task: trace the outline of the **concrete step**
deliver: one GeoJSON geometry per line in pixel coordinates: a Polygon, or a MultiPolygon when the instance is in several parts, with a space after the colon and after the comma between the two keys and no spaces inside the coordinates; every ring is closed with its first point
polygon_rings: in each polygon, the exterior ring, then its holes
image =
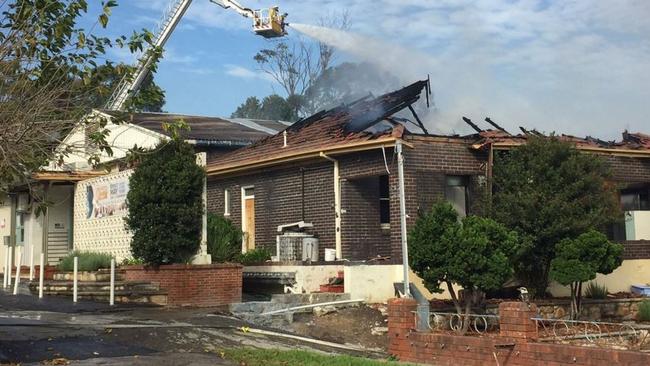
{"type": "MultiPolygon", "coordinates": [[[[78,281],[87,281],[106,282],[110,281],[110,270],[106,269],[101,269],[94,272],[78,272],[78,281]]],[[[54,274],[53,279],[59,281],[73,281],[73,272],[58,272],[54,274]]],[[[115,281],[123,281],[125,277],[125,270],[116,270],[115,275],[115,281]]]]}
{"type": "MultiPolygon", "coordinates": [[[[158,284],[142,281],[121,281],[115,283],[115,302],[124,303],[138,303],[160,305],[167,305],[167,292],[160,289],[158,284]]],[[[79,281],[77,294],[79,299],[101,302],[108,302],[110,295],[110,282],[83,282],[79,281]]],[[[73,296],[73,281],[46,281],[44,284],[44,294],[48,296],[73,296]]],[[[28,287],[32,293],[38,293],[39,287],[38,282],[31,282],[28,287]]]]}
{"type": "MultiPolygon", "coordinates": [[[[115,291],[156,291],[160,290],[159,284],[143,281],[119,281],[115,283],[115,291]]],[[[44,292],[52,291],[67,292],[73,292],[74,281],[44,281],[44,292]]],[[[78,281],[78,291],[110,291],[110,282],[92,282],[78,281]]],[[[29,284],[31,290],[35,292],[38,291],[38,282],[34,281],[29,284]]]]}

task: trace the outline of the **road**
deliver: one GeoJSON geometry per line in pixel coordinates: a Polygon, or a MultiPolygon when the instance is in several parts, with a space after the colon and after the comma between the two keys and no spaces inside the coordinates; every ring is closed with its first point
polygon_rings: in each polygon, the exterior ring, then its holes
{"type": "Polygon", "coordinates": [[[246,332],[246,324],[216,309],[171,309],[155,307],[117,305],[113,308],[105,304],[82,301],[74,305],[69,297],[47,297],[41,300],[24,290],[17,297],[0,288],[0,363],[39,364],[43,361],[62,359],[70,360],[72,365],[224,365],[231,364],[219,357],[219,350],[235,347],[248,347],[307,350],[330,353],[365,354],[288,338],[246,332]]]}

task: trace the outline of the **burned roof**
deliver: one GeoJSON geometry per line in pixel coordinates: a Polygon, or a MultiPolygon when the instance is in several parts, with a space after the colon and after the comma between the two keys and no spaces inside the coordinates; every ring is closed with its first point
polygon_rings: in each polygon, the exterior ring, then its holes
{"type": "Polygon", "coordinates": [[[236,118],[230,119],[215,117],[194,116],[190,115],[167,113],[155,113],[145,112],[124,114],[123,112],[103,110],[101,112],[115,117],[123,115],[127,122],[164,135],[170,135],[163,129],[162,124],[182,120],[189,125],[190,130],[181,132],[185,139],[226,145],[245,146],[284,129],[291,123],[278,121],[244,119],[236,118]]]}
{"type": "Polygon", "coordinates": [[[584,137],[579,137],[565,134],[553,135],[546,135],[536,130],[528,130],[521,128],[524,133],[514,135],[502,130],[484,130],[475,134],[476,142],[472,146],[477,149],[482,149],[491,145],[498,147],[502,147],[517,146],[526,143],[527,139],[531,137],[555,137],[562,141],[568,142],[574,144],[577,148],[588,149],[610,150],[613,152],[650,152],[650,135],[639,133],[631,133],[625,130],[622,134],[622,140],[618,141],[607,141],[590,136],[584,137]]]}
{"type": "Polygon", "coordinates": [[[357,144],[365,144],[380,143],[384,141],[394,141],[402,136],[405,130],[403,125],[392,120],[391,116],[418,101],[423,90],[428,84],[428,80],[422,80],[396,91],[382,95],[376,98],[366,97],[348,104],[343,104],[332,109],[322,111],[294,123],[282,132],[258,141],[253,144],[228,154],[209,164],[207,168],[208,172],[224,171],[233,168],[281,159],[312,152],[324,151],[357,144]]]}

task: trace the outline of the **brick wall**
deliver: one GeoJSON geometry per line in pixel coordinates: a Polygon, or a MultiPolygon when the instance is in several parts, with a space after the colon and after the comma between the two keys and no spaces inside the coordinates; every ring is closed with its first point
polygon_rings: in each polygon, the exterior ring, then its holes
{"type": "Polygon", "coordinates": [[[537,342],[537,329],[530,320],[531,315],[535,310],[520,302],[501,303],[500,308],[500,322],[501,334],[493,337],[483,337],[461,336],[428,332],[418,332],[414,331],[416,303],[414,299],[391,299],[388,304],[389,352],[404,361],[430,364],[442,366],[463,365],[475,366],[494,364],[505,366],[511,365],[541,366],[571,364],[576,365],[650,365],[650,354],[638,352],[537,342]]]}
{"type": "Polygon", "coordinates": [[[604,158],[611,168],[612,175],[615,180],[622,183],[646,182],[650,182],[650,158],[631,157],[612,155],[606,155],[604,158]]]}
{"type": "Polygon", "coordinates": [[[168,294],[167,304],[171,306],[182,306],[205,307],[227,305],[231,303],[241,302],[242,296],[242,266],[237,264],[188,265],[182,264],[175,264],[171,265],[163,265],[156,269],[139,266],[125,266],[125,281],[147,281],[158,283],[161,289],[166,290],[168,294]]]}
{"type": "MultiPolygon", "coordinates": [[[[241,228],[241,186],[255,185],[255,227],[256,246],[266,248],[275,254],[277,226],[304,220],[315,225],[311,231],[319,237],[320,259],[324,258],[324,248],[335,248],[335,228],[333,163],[323,159],[319,160],[258,170],[253,173],[227,177],[212,177],[208,179],[208,210],[222,215],[224,211],[224,189],[229,189],[231,198],[231,212],[230,219],[241,228]],[[304,219],[302,215],[304,207],[304,219]]],[[[381,231],[379,219],[379,198],[378,175],[387,174],[381,149],[367,152],[336,156],[340,163],[342,211],[342,249],[344,258],[351,260],[365,260],[377,255],[391,255],[390,231],[381,231]]],[[[391,197],[396,191],[396,179],[391,179],[391,197]]],[[[386,154],[390,164],[393,155],[392,149],[387,149],[386,154]]],[[[390,229],[399,231],[398,220],[390,229]]],[[[391,207],[398,209],[397,203],[391,202],[391,207]]]]}
{"type": "Polygon", "coordinates": [[[635,241],[626,241],[620,242],[624,247],[623,259],[650,259],[650,240],[637,240],[635,241]]]}

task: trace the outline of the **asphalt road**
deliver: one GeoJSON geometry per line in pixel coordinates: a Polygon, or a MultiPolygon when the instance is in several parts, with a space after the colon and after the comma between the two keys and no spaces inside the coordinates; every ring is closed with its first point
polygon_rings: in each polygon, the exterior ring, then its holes
{"type": "Polygon", "coordinates": [[[289,349],[300,349],[331,353],[363,354],[286,338],[251,333],[241,330],[248,324],[224,314],[218,309],[171,309],[155,307],[117,305],[113,307],[101,303],[83,302],[73,304],[70,297],[47,297],[41,300],[24,290],[22,295],[14,296],[8,291],[0,290],[0,363],[39,364],[44,361],[59,359],[69,360],[75,365],[229,365],[217,355],[222,350],[234,347],[247,347],[289,349]]]}

